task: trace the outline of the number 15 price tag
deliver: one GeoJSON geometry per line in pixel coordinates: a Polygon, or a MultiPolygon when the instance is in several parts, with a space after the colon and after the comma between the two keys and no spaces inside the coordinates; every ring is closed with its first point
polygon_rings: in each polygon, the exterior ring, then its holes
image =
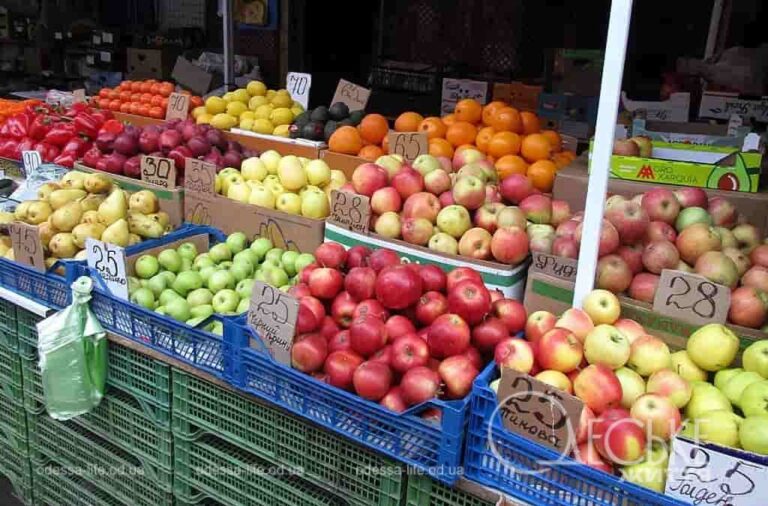
{"type": "Polygon", "coordinates": [[[112,294],[123,299],[128,300],[129,296],[128,291],[128,284],[126,272],[126,262],[124,249],[114,245],[90,238],[87,238],[86,245],[87,263],[89,267],[95,269],[99,274],[112,294]]]}

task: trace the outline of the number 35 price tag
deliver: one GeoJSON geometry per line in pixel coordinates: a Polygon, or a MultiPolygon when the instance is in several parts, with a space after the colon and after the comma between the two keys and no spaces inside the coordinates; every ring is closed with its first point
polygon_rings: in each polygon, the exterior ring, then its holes
{"type": "Polygon", "coordinates": [[[730,305],[730,288],[714,283],[703,277],[681,271],[666,269],[662,271],[653,304],[653,312],[674,318],[696,325],[703,325],[709,323],[725,323],[730,305]]]}
{"type": "Polygon", "coordinates": [[[90,238],[87,238],[86,245],[87,265],[97,271],[112,294],[123,299],[128,300],[129,296],[128,291],[128,284],[126,272],[126,262],[124,249],[114,245],[90,238]]]}

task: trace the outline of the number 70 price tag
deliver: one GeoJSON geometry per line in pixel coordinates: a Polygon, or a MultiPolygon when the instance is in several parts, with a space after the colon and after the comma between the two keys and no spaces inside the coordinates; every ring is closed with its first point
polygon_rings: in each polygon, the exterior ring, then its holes
{"type": "Polygon", "coordinates": [[[86,257],[88,266],[97,271],[112,294],[123,299],[128,300],[129,296],[128,291],[128,284],[126,272],[126,262],[124,249],[114,245],[90,238],[86,239],[86,257]]]}

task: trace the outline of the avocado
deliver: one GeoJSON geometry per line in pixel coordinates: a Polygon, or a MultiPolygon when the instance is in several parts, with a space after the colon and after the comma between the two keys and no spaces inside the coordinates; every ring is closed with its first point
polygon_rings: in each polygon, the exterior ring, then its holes
{"type": "Polygon", "coordinates": [[[340,126],[337,122],[333,120],[329,120],[325,125],[324,130],[324,138],[326,142],[327,142],[333,133],[340,126]]]}
{"type": "Polygon", "coordinates": [[[305,125],[302,129],[302,133],[301,137],[311,140],[319,141],[323,140],[324,136],[324,127],[322,122],[316,121],[311,121],[305,125]]]}
{"type": "Polygon", "coordinates": [[[347,105],[341,102],[335,102],[330,108],[328,112],[330,117],[330,119],[338,121],[347,118],[349,115],[349,109],[347,105]]]}
{"type": "Polygon", "coordinates": [[[707,184],[708,188],[716,188],[724,190],[737,191],[753,191],[746,164],[740,154],[734,154],[721,161],[721,165],[717,165],[710,174],[707,184]]]}
{"type": "Polygon", "coordinates": [[[337,122],[337,128],[344,126],[356,126],[353,122],[351,118],[347,118],[337,122]]]}
{"type": "Polygon", "coordinates": [[[359,125],[366,113],[362,110],[356,110],[349,113],[349,118],[352,122],[352,125],[355,126],[359,125]]]}
{"type": "Polygon", "coordinates": [[[307,124],[310,120],[310,114],[306,111],[305,111],[300,114],[294,119],[293,124],[298,126],[300,128],[307,124]]]}
{"type": "Polygon", "coordinates": [[[312,121],[323,122],[323,123],[329,119],[329,112],[327,107],[323,106],[319,106],[312,111],[310,118],[312,121]]]}

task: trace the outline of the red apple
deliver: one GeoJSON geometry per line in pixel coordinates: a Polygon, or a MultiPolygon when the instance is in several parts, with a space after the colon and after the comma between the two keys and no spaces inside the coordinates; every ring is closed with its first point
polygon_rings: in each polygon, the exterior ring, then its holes
{"type": "Polygon", "coordinates": [[[434,224],[441,207],[439,200],[435,195],[427,192],[419,192],[408,197],[403,205],[402,218],[406,219],[411,218],[425,218],[434,224]]]}
{"type": "Polygon", "coordinates": [[[636,339],[642,336],[647,334],[644,328],[638,323],[633,320],[627,319],[619,319],[614,323],[614,327],[627,337],[631,345],[631,343],[636,339]]]}
{"type": "Polygon", "coordinates": [[[427,367],[420,366],[408,370],[403,376],[400,383],[401,392],[404,400],[410,406],[422,403],[435,397],[439,391],[440,385],[440,377],[437,372],[427,367]]]}
{"type": "Polygon", "coordinates": [[[477,348],[470,346],[464,353],[460,355],[465,357],[469,359],[472,364],[478,371],[482,370],[484,363],[483,358],[477,348]]]}
{"type": "Polygon", "coordinates": [[[585,442],[591,434],[591,425],[596,417],[590,408],[584,405],[580,417],[578,428],[576,432],[576,442],[580,444],[585,442]]]}
{"type": "Polygon", "coordinates": [[[347,274],[344,279],[344,288],[356,302],[372,298],[375,293],[376,273],[371,267],[353,267],[347,274]]]}
{"type": "Polygon", "coordinates": [[[364,357],[368,357],[386,345],[388,338],[385,325],[383,321],[377,318],[370,316],[364,316],[354,320],[350,327],[350,333],[349,337],[352,350],[364,357]]]}
{"type": "Polygon", "coordinates": [[[742,277],[741,282],[742,286],[752,287],[768,293],[768,268],[761,265],[755,265],[748,269],[742,277]]]}
{"type": "Polygon", "coordinates": [[[519,207],[525,215],[527,220],[537,224],[546,224],[550,223],[552,215],[552,201],[550,197],[539,194],[531,194],[520,202],[519,207]]]}
{"type": "Polygon", "coordinates": [[[661,221],[673,225],[680,211],[680,204],[675,195],[672,191],[664,188],[655,188],[643,194],[642,201],[642,206],[648,215],[651,221],[661,221]]]}
{"type": "Polygon", "coordinates": [[[565,237],[555,237],[555,238],[552,244],[552,254],[556,256],[567,258],[577,259],[579,254],[579,246],[575,240],[565,237]]]}
{"type": "Polygon", "coordinates": [[[466,279],[474,280],[478,283],[482,284],[484,283],[482,278],[478,272],[471,268],[467,267],[460,267],[450,271],[447,275],[446,280],[446,288],[448,292],[452,291],[458,283],[466,279]]]}
{"type": "Polygon", "coordinates": [[[552,214],[550,224],[555,227],[557,227],[561,224],[569,220],[571,216],[571,211],[568,202],[561,200],[552,200],[552,214]]]}
{"type": "Polygon", "coordinates": [[[369,361],[378,362],[391,366],[392,356],[392,345],[387,345],[377,351],[369,357],[369,361]]]}
{"type": "Polygon", "coordinates": [[[433,264],[419,265],[419,274],[422,280],[423,291],[443,291],[446,286],[446,273],[439,267],[433,264]]]}
{"type": "Polygon", "coordinates": [[[498,343],[505,339],[509,338],[509,333],[505,324],[500,319],[493,317],[489,317],[472,329],[472,344],[479,350],[483,352],[489,352],[493,350],[498,343]]]}
{"type": "Polygon", "coordinates": [[[536,342],[548,331],[555,327],[557,319],[554,314],[547,311],[537,311],[529,315],[525,325],[525,338],[531,342],[536,342]]]}
{"type": "Polygon", "coordinates": [[[357,267],[362,267],[367,265],[367,259],[372,252],[368,247],[361,245],[357,245],[350,248],[347,252],[347,259],[346,264],[349,269],[357,267]]]}
{"type": "Polygon", "coordinates": [[[644,241],[646,243],[654,241],[663,240],[669,241],[674,243],[677,238],[677,233],[673,226],[663,221],[651,221],[645,234],[644,241]]]}
{"type": "Polygon", "coordinates": [[[353,320],[354,312],[357,306],[356,302],[348,292],[344,291],[338,294],[334,299],[331,305],[331,314],[335,323],[344,328],[349,328],[353,320]]]}
{"type": "Polygon", "coordinates": [[[642,259],[643,265],[647,271],[656,274],[661,274],[662,270],[667,269],[675,269],[680,261],[679,253],[676,247],[672,242],[665,240],[659,240],[648,243],[643,250],[642,259]]]}
{"type": "Polygon", "coordinates": [[[445,359],[439,364],[438,373],[442,381],[445,385],[444,395],[450,399],[459,399],[465,397],[471,390],[473,381],[479,373],[478,369],[474,366],[468,357],[461,355],[456,355],[445,359]]]}
{"type": "Polygon", "coordinates": [[[402,207],[402,198],[396,189],[390,186],[388,186],[375,191],[370,200],[371,209],[375,214],[380,215],[386,212],[399,212],[402,207]]]}
{"type": "Polygon", "coordinates": [[[386,186],[388,182],[388,172],[382,167],[373,163],[365,163],[358,166],[353,173],[351,183],[356,193],[371,197],[375,191],[386,186]]]}
{"type": "Polygon", "coordinates": [[[376,281],[375,291],[377,300],[386,308],[391,309],[403,309],[417,302],[422,294],[422,284],[421,277],[412,269],[404,265],[389,266],[380,271],[376,281]]]}
{"type": "Polygon", "coordinates": [[[612,465],[604,460],[594,446],[591,441],[585,441],[580,443],[579,443],[574,453],[574,458],[579,462],[587,466],[604,472],[610,474],[615,474],[612,465]]]}
{"type": "Polygon", "coordinates": [[[387,393],[380,401],[380,405],[394,412],[403,412],[408,408],[402,395],[402,390],[398,385],[390,389],[387,393]]]}
{"type": "Polygon", "coordinates": [[[328,353],[326,340],[318,333],[313,333],[309,334],[305,334],[293,344],[291,351],[291,364],[293,368],[306,373],[310,373],[321,369],[328,353]]]}
{"type": "Polygon", "coordinates": [[[573,382],[574,392],[593,412],[599,415],[607,409],[619,406],[622,398],[622,390],[620,382],[613,371],[607,366],[600,364],[592,364],[581,370],[573,382]]]}
{"type": "Polygon", "coordinates": [[[329,339],[328,340],[328,349],[329,353],[334,351],[351,350],[351,346],[349,338],[349,330],[345,329],[338,332],[329,339]]]}
{"type": "Polygon", "coordinates": [[[449,290],[447,299],[449,312],[460,315],[469,325],[474,325],[480,322],[491,309],[490,294],[484,285],[473,280],[464,280],[449,290]]]}
{"type": "Polygon", "coordinates": [[[427,343],[413,333],[399,336],[393,341],[392,346],[391,366],[394,371],[402,373],[414,367],[421,366],[426,366],[429,360],[429,349],[427,343]]]}
{"type": "Polygon", "coordinates": [[[470,343],[470,329],[466,322],[458,315],[448,313],[437,317],[430,326],[427,337],[427,341],[431,355],[438,358],[442,358],[460,354],[466,350],[470,343]]]}
{"type": "Polygon", "coordinates": [[[583,310],[579,308],[568,308],[554,324],[554,327],[570,330],[578,340],[583,343],[587,335],[594,327],[594,325],[589,315],[583,310]]]}
{"type": "Polygon", "coordinates": [[[298,300],[305,296],[311,296],[311,293],[307,284],[303,283],[299,283],[291,287],[290,286],[288,293],[298,300]]]}
{"type": "Polygon", "coordinates": [[[315,269],[319,267],[317,263],[313,262],[303,268],[299,275],[300,275],[300,283],[308,285],[310,276],[315,269]]]}
{"type": "Polygon", "coordinates": [[[318,331],[326,340],[330,341],[341,329],[335,322],[331,316],[327,315],[323,318],[318,331]]]}
{"type": "Polygon", "coordinates": [[[524,260],[529,254],[529,239],[525,229],[514,226],[497,229],[492,237],[491,244],[491,252],[495,260],[499,262],[513,265],[518,264],[524,260]]]}
{"type": "Polygon", "coordinates": [[[766,308],[757,289],[750,286],[741,286],[733,291],[731,295],[731,303],[728,314],[728,320],[734,324],[752,328],[760,328],[765,324],[766,318],[766,308]]]}
{"type": "Polygon", "coordinates": [[[377,273],[387,266],[400,264],[400,258],[397,253],[392,250],[384,248],[380,249],[377,249],[368,256],[368,264],[377,273]]]}
{"type": "Polygon", "coordinates": [[[525,175],[517,174],[512,174],[502,180],[499,189],[502,196],[506,201],[516,205],[518,204],[532,193],[533,189],[532,183],[525,175]]]}
{"type": "Polygon", "coordinates": [[[361,397],[365,399],[377,401],[384,397],[389,390],[392,382],[392,373],[390,369],[387,365],[380,362],[367,361],[358,366],[353,375],[353,383],[356,393],[361,397]]]}
{"type": "Polygon", "coordinates": [[[527,316],[526,310],[522,303],[518,301],[510,299],[503,298],[492,303],[492,314],[502,322],[506,328],[509,335],[514,335],[520,332],[525,328],[527,316]]]}
{"type": "Polygon", "coordinates": [[[621,408],[611,408],[602,413],[595,423],[593,440],[595,447],[602,456],[611,462],[623,465],[627,465],[638,462],[646,454],[646,436],[641,423],[631,417],[629,412],[621,408]]]}
{"type": "Polygon", "coordinates": [[[502,204],[497,202],[498,203],[487,203],[485,204],[475,212],[474,219],[474,224],[479,227],[491,233],[492,233],[497,229],[498,225],[497,223],[498,213],[506,207],[502,204]]]}
{"type": "Polygon", "coordinates": [[[639,145],[631,140],[627,139],[619,139],[614,141],[614,144],[612,154],[619,156],[640,157],[640,149],[639,145]]]}
{"type": "Polygon", "coordinates": [[[529,342],[519,338],[507,338],[498,343],[494,350],[494,359],[499,368],[509,368],[522,373],[532,373],[535,361],[533,348],[529,342]]]}
{"type": "Polygon", "coordinates": [[[416,329],[410,319],[402,315],[393,315],[386,320],[385,325],[389,340],[393,340],[403,335],[415,333],[416,329]]]}
{"type": "Polygon", "coordinates": [[[599,259],[597,267],[596,288],[606,289],[617,294],[623,292],[630,286],[633,275],[629,267],[620,255],[610,254],[599,259]]]}
{"type": "Polygon", "coordinates": [[[448,301],[442,293],[435,291],[429,291],[422,295],[415,307],[415,316],[419,323],[423,325],[430,325],[437,317],[448,312],[448,301]]]}
{"type": "Polygon", "coordinates": [[[619,232],[620,239],[623,244],[632,244],[640,241],[645,234],[650,222],[647,212],[638,204],[632,201],[624,201],[608,209],[605,214],[605,219],[611,223],[619,232]]]}
{"type": "Polygon", "coordinates": [[[544,369],[549,369],[566,373],[572,371],[578,367],[582,360],[583,356],[583,351],[582,344],[570,330],[561,328],[555,327],[543,335],[537,342],[537,352],[536,356],[538,364],[544,369]]]}
{"type": "Polygon", "coordinates": [[[351,389],[353,375],[358,366],[363,363],[364,359],[357,354],[351,351],[333,351],[328,355],[324,365],[324,371],[328,376],[328,382],[332,385],[347,390],[351,389]]]}
{"type": "Polygon", "coordinates": [[[653,303],[653,302],[660,278],[659,275],[643,272],[634,276],[628,290],[628,295],[634,299],[649,303],[653,303]]]}
{"type": "Polygon", "coordinates": [[[444,208],[455,204],[452,193],[450,190],[442,192],[439,196],[438,200],[442,208],[444,208]]]}
{"type": "Polygon", "coordinates": [[[316,325],[319,325],[320,323],[326,315],[324,305],[317,298],[310,296],[306,296],[299,299],[300,309],[302,305],[305,306],[314,314],[316,325]]]}
{"type": "Polygon", "coordinates": [[[312,271],[308,284],[312,295],[320,299],[331,300],[340,292],[344,283],[344,279],[338,270],[330,268],[317,268],[312,271]]]}
{"type": "Polygon", "coordinates": [[[629,268],[633,276],[643,270],[642,257],[643,247],[639,243],[634,245],[622,245],[615,253],[622,258],[629,268]]]}
{"type": "Polygon", "coordinates": [[[296,325],[296,331],[298,334],[302,334],[314,331],[318,328],[320,324],[317,319],[317,318],[310,308],[306,305],[300,304],[298,310],[296,325]]]}
{"type": "MultiPolygon", "coordinates": [[[[602,256],[612,253],[619,247],[619,237],[618,232],[612,224],[606,220],[603,220],[601,230],[598,254],[602,256]]],[[[574,233],[574,239],[581,244],[583,223],[579,223],[574,233]]]]}
{"type": "Polygon", "coordinates": [[[341,244],[333,242],[325,242],[316,248],[314,255],[317,263],[321,266],[336,269],[341,269],[345,264],[348,254],[345,248],[341,244]]]}
{"type": "Polygon", "coordinates": [[[768,244],[762,244],[753,249],[750,254],[750,259],[752,264],[764,267],[768,267],[768,244]]]}
{"type": "Polygon", "coordinates": [[[664,396],[651,393],[647,393],[636,399],[631,408],[630,413],[632,418],[640,422],[642,427],[649,429],[653,435],[666,441],[673,435],[677,433],[681,425],[681,416],[679,410],[670,399],[664,396]]]}
{"type": "Polygon", "coordinates": [[[483,228],[475,227],[466,231],[459,240],[458,247],[458,251],[460,255],[479,260],[485,260],[489,258],[491,253],[491,243],[492,237],[490,233],[483,228]]]}
{"type": "Polygon", "coordinates": [[[705,253],[709,251],[721,251],[722,245],[720,237],[714,229],[702,223],[695,223],[682,230],[678,236],[675,244],[680,254],[680,258],[685,262],[691,265],[695,264],[698,258],[705,253]]]}
{"type": "Polygon", "coordinates": [[[687,187],[685,188],[679,188],[674,191],[674,193],[678,200],[682,208],[694,207],[698,207],[706,209],[708,206],[708,197],[705,191],[701,188],[687,187]]]}
{"type": "Polygon", "coordinates": [[[712,217],[713,225],[729,228],[736,224],[737,213],[736,209],[731,202],[722,197],[713,197],[709,199],[707,210],[712,217]]]}
{"type": "Polygon", "coordinates": [[[389,313],[377,299],[366,299],[358,304],[353,315],[353,320],[356,320],[362,317],[369,316],[385,321],[389,318],[389,313]]]}
{"type": "Polygon", "coordinates": [[[575,241],[575,231],[580,222],[572,218],[557,226],[555,233],[556,238],[561,238],[573,240],[575,241]]]}

